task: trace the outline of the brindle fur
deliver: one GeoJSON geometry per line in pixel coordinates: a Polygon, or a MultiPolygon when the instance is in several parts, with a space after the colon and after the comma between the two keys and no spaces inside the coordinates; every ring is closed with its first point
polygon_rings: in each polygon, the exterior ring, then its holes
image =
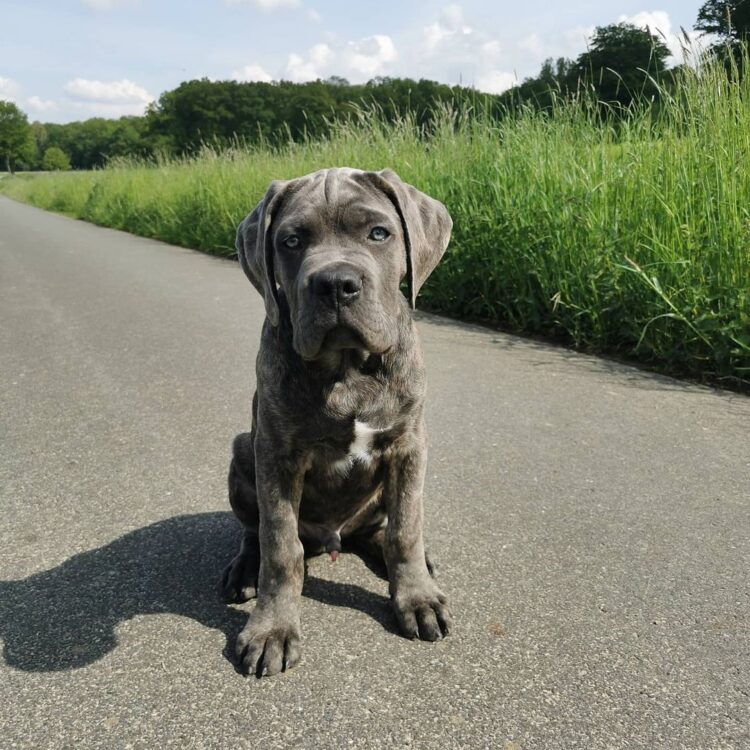
{"type": "Polygon", "coordinates": [[[412,304],[420,287],[447,248],[452,223],[443,205],[404,183],[391,171],[369,173],[346,169],[329,169],[286,183],[273,182],[265,198],[239,227],[237,247],[244,271],[264,297],[267,312],[257,362],[257,391],[253,400],[252,430],[235,438],[229,476],[229,500],[244,529],[240,551],[225,571],[222,584],[227,599],[240,602],[257,595],[256,606],[238,639],[237,652],[242,670],[258,675],[273,674],[294,666],[300,658],[299,600],[304,576],[303,550],[338,552],[347,538],[380,555],[388,574],[391,598],[403,634],[434,641],[448,634],[451,621],[445,598],[430,575],[422,538],[422,494],[426,457],[424,421],[425,370],[416,330],[399,284],[405,279],[412,304]],[[355,273],[362,286],[351,303],[316,292],[315,280],[355,273]],[[355,421],[374,430],[367,456],[347,456],[355,438],[355,421]],[[391,234],[383,243],[367,239],[372,226],[384,226],[391,234]],[[303,237],[302,246],[291,250],[282,243],[290,233],[303,237]]]}

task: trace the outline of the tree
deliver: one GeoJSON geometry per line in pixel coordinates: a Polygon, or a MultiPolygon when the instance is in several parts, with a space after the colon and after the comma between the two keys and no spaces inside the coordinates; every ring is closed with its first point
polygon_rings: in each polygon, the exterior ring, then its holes
{"type": "Polygon", "coordinates": [[[35,121],[30,124],[32,136],[35,142],[34,157],[31,169],[37,169],[41,168],[41,162],[45,151],[48,145],[48,135],[46,126],[42,122],[35,121]]]}
{"type": "Polygon", "coordinates": [[[62,149],[56,146],[50,146],[44,153],[42,161],[42,169],[46,171],[58,171],[69,170],[71,166],[69,157],[62,149]]]}
{"type": "Polygon", "coordinates": [[[73,169],[90,169],[103,166],[109,158],[117,156],[145,156],[151,151],[145,137],[145,117],[126,116],[118,119],[93,118],[80,122],[72,122],[64,124],[49,123],[44,126],[45,138],[41,154],[47,147],[57,146],[68,155],[73,169]]]}
{"type": "Polygon", "coordinates": [[[601,101],[609,103],[618,103],[626,108],[634,99],[643,97],[648,99],[659,96],[658,86],[654,82],[666,68],[666,61],[671,53],[664,42],[649,31],[624,22],[596,28],[589,50],[578,57],[573,72],[574,76],[592,87],[601,101]]]}
{"type": "Polygon", "coordinates": [[[333,77],[325,81],[319,80],[305,83],[279,82],[275,83],[197,80],[185,82],[173,90],[163,93],[147,112],[145,138],[154,150],[187,153],[196,151],[205,143],[220,147],[233,143],[236,137],[248,142],[263,140],[276,144],[291,139],[325,136],[330,130],[330,120],[351,115],[358,109],[377,106],[385,119],[392,120],[410,113],[419,126],[430,126],[435,106],[442,103],[475,105],[480,101],[483,105],[498,98],[426,80],[379,78],[362,85],[348,84],[344,78],[333,77]]]}
{"type": "Polygon", "coordinates": [[[31,168],[39,168],[47,148],[57,147],[67,154],[73,169],[90,169],[102,166],[114,157],[147,157],[158,154],[194,154],[205,144],[221,149],[238,142],[280,144],[288,140],[323,137],[330,133],[332,120],[360,117],[362,109],[369,110],[376,106],[384,120],[391,121],[408,116],[427,134],[434,123],[436,109],[444,105],[500,117],[500,97],[473,90],[424,80],[377,78],[365,84],[349,84],[346,79],[334,76],[327,80],[298,83],[283,81],[274,83],[198,80],[184,82],[173,90],[164,92],[142,117],[123,117],[119,119],[91,118],[81,122],[32,124],[35,152],[27,161],[31,168]]]}
{"type": "Polygon", "coordinates": [[[709,52],[725,65],[728,71],[734,70],[738,75],[743,75],[745,71],[744,54],[747,42],[750,37],[750,0],[707,0],[699,10],[695,28],[709,34],[714,34],[719,37],[718,41],[709,48],[709,52]]]}
{"type": "Polygon", "coordinates": [[[39,161],[36,141],[33,133],[31,129],[28,129],[24,142],[17,151],[13,167],[17,170],[32,170],[38,165],[39,161]]]}
{"type": "Polygon", "coordinates": [[[500,99],[506,107],[525,103],[529,103],[543,110],[549,110],[553,108],[556,99],[569,93],[571,82],[575,88],[576,76],[576,63],[569,59],[562,57],[556,59],[548,58],[543,61],[539,74],[535,77],[528,77],[521,83],[502,93],[500,99]]]}
{"type": "Polygon", "coordinates": [[[750,33],[750,0],[707,0],[699,10],[695,29],[708,33],[715,34],[721,37],[722,42],[732,45],[745,39],[750,33]]]}
{"type": "Polygon", "coordinates": [[[31,130],[26,116],[14,103],[7,101],[0,101],[0,158],[4,159],[6,168],[9,173],[13,173],[16,160],[27,154],[31,137],[31,130]]]}

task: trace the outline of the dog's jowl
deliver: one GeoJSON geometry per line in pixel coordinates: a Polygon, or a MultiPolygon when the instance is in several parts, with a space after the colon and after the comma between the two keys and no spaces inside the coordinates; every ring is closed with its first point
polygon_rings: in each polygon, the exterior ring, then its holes
{"type": "Polygon", "coordinates": [[[223,574],[222,587],[229,601],[242,601],[257,596],[257,603],[236,644],[242,670],[259,675],[271,675],[294,666],[300,658],[300,599],[304,573],[303,552],[327,551],[335,560],[344,539],[381,559],[387,571],[391,598],[399,626],[406,636],[435,641],[449,633],[450,616],[444,596],[433,579],[424,549],[422,528],[426,443],[423,417],[425,384],[424,364],[411,312],[419,289],[441,258],[449,242],[452,222],[444,206],[401,180],[393,171],[369,172],[343,168],[324,170],[288,182],[274,181],[265,196],[238,228],[237,247],[243,270],[264,299],[266,312],[257,362],[257,390],[253,402],[252,430],[235,438],[229,476],[229,500],[244,529],[240,551],[223,574]]]}

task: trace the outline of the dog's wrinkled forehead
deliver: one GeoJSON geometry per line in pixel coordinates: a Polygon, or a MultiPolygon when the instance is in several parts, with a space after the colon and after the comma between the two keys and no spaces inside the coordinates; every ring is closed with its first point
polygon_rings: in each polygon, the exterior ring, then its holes
{"type": "Polygon", "coordinates": [[[369,180],[366,172],[349,168],[337,168],[318,171],[296,180],[286,196],[275,222],[277,227],[289,223],[320,229],[334,229],[345,223],[359,223],[368,220],[389,219],[395,223],[399,220],[392,203],[384,193],[369,180]]]}

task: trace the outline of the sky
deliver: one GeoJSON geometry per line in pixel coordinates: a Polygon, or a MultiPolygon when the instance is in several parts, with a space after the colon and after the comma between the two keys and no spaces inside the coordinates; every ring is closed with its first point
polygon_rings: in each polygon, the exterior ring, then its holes
{"type": "Polygon", "coordinates": [[[567,2],[466,0],[460,2],[387,0],[361,2],[332,0],[35,0],[0,1],[0,99],[12,100],[34,120],[57,122],[143,113],[149,103],[181,82],[197,78],[302,82],[335,75],[360,83],[377,76],[425,78],[498,93],[538,71],[545,57],[575,57],[583,51],[595,27],[625,21],[660,31],[674,54],[672,63],[680,62],[680,27],[691,30],[702,0],[666,0],[651,4],[646,0],[571,0],[567,2]]]}

